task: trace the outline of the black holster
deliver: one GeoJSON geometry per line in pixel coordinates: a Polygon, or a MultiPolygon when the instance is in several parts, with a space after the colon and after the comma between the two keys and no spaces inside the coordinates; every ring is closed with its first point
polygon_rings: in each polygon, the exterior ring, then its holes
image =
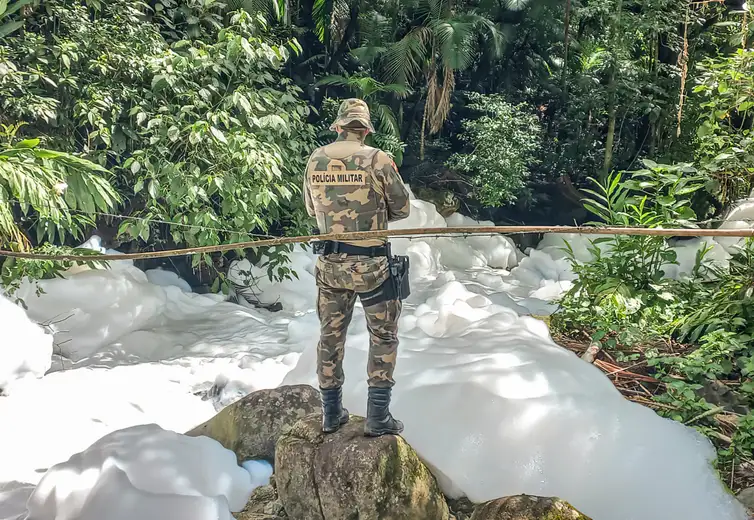
{"type": "Polygon", "coordinates": [[[388,278],[381,286],[374,290],[366,293],[359,293],[359,297],[362,303],[365,308],[385,301],[396,300],[404,301],[410,294],[409,271],[409,257],[404,255],[392,256],[390,244],[386,244],[389,269],[389,274],[388,278]]]}
{"type": "Polygon", "coordinates": [[[389,254],[388,259],[390,267],[390,277],[395,287],[395,297],[401,301],[406,299],[410,294],[409,271],[410,266],[409,257],[405,255],[394,256],[389,254]]]}

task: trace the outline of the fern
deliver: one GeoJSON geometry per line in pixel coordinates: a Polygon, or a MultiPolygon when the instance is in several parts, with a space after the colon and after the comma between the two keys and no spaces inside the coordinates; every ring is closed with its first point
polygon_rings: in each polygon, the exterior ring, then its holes
{"type": "Polygon", "coordinates": [[[93,213],[111,211],[120,201],[120,197],[103,175],[109,175],[108,170],[94,163],[67,153],[40,148],[40,139],[15,140],[15,136],[22,124],[9,126],[3,125],[0,135],[5,137],[7,142],[0,150],[0,245],[21,249],[29,248],[30,243],[17,222],[19,218],[30,223],[37,235],[37,240],[63,241],[69,234],[78,239],[82,237],[83,227],[94,223],[93,213]],[[17,214],[12,210],[17,207],[17,214]]]}

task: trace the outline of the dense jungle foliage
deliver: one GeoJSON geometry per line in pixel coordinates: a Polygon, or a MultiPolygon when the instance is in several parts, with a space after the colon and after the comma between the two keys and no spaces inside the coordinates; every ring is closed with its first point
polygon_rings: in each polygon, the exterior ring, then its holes
{"type": "MultiPolygon", "coordinates": [[[[411,189],[438,204],[500,223],[541,224],[588,223],[652,227],[717,227],[735,202],[751,194],[754,171],[754,21],[750,8],[735,0],[692,2],[673,0],[472,0],[377,0],[226,0],[0,0],[0,249],[68,251],[96,231],[108,247],[131,251],[242,242],[258,235],[305,234],[311,224],[304,214],[300,193],[302,166],[312,148],[333,138],[328,129],[340,98],[358,95],[369,102],[378,131],[369,139],[393,155],[411,189]]],[[[573,263],[579,278],[552,320],[553,329],[566,338],[597,344],[616,361],[660,380],[639,390],[661,413],[699,428],[718,445],[720,477],[735,489],[754,482],[754,378],[754,244],[743,240],[726,259],[709,262],[701,254],[691,277],[671,277],[677,259],[670,241],[653,237],[619,236],[596,240],[589,259],[573,263]]],[[[198,255],[182,274],[198,285],[220,291],[224,259],[198,255]]],[[[1,280],[10,288],[23,276],[52,277],[62,264],[5,260],[1,280]]],[[[285,275],[285,248],[272,253],[271,275],[285,275]]]]}

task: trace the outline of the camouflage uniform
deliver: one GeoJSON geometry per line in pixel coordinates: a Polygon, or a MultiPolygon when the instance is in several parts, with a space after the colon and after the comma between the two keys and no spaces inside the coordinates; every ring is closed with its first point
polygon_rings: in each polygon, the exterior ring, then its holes
{"type": "MultiPolygon", "coordinates": [[[[362,100],[350,99],[341,103],[338,118],[331,127],[342,129],[337,141],[312,152],[307,165],[303,191],[308,214],[316,219],[320,233],[344,233],[387,229],[388,222],[407,218],[410,207],[408,193],[391,158],[383,151],[363,144],[365,132],[342,127],[357,122],[373,132],[367,105],[362,100]]],[[[389,281],[389,267],[387,257],[338,254],[329,254],[318,258],[315,269],[318,292],[317,310],[321,326],[320,340],[318,346],[318,377],[321,390],[339,391],[345,379],[342,367],[347,330],[351,320],[356,297],[377,290],[389,281]]],[[[364,306],[370,338],[369,360],[367,370],[369,387],[390,390],[394,384],[393,375],[398,347],[397,324],[402,308],[400,300],[394,299],[364,306]]],[[[385,245],[385,239],[343,242],[354,246],[369,247],[385,245]]],[[[334,423],[324,431],[338,429],[334,423]]]]}

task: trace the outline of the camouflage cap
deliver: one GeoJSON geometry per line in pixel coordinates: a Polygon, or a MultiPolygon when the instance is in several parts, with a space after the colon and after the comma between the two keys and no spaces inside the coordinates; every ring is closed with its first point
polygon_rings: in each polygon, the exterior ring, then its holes
{"type": "Polygon", "coordinates": [[[361,123],[371,132],[375,131],[371,121],[370,111],[367,103],[360,99],[352,98],[343,101],[340,105],[337,118],[329,128],[334,131],[336,126],[344,126],[356,121],[361,123]]]}

